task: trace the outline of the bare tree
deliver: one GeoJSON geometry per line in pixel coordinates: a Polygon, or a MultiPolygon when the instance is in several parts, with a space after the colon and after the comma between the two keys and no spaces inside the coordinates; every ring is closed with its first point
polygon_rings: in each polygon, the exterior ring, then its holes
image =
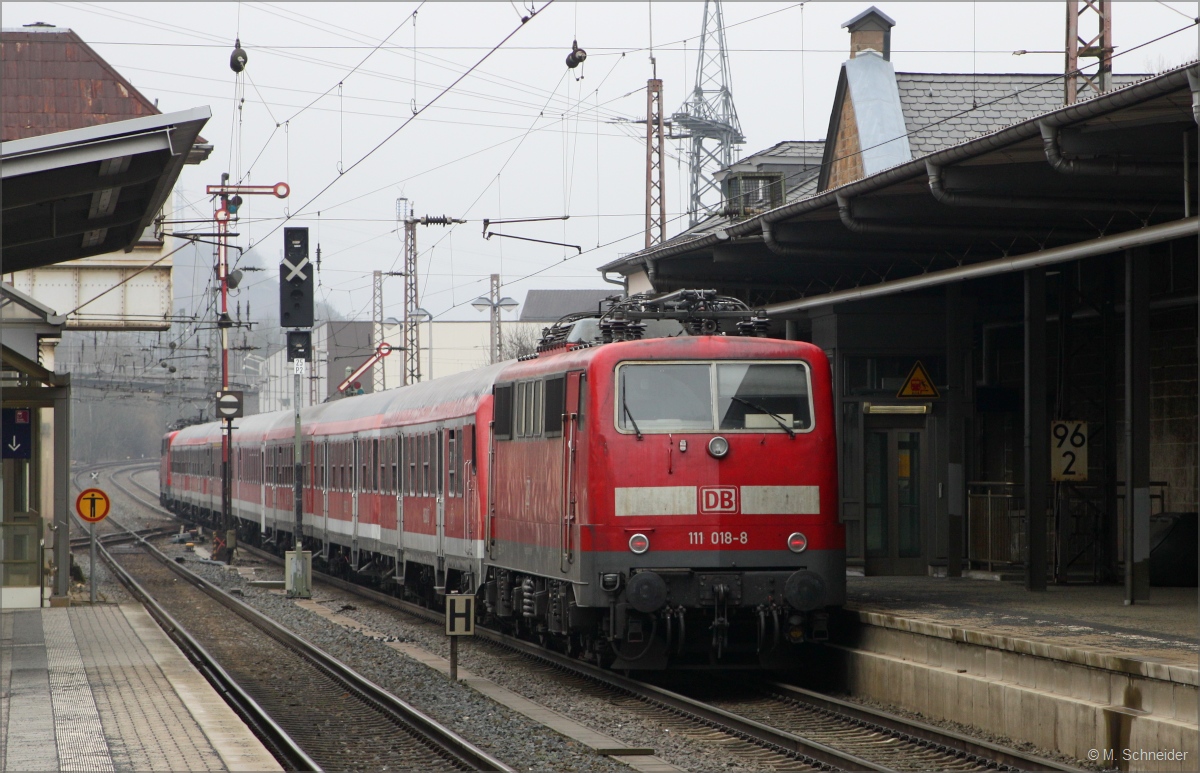
{"type": "Polygon", "coordinates": [[[509,325],[501,328],[500,360],[505,361],[536,353],[541,334],[534,326],[526,325],[509,325]]]}

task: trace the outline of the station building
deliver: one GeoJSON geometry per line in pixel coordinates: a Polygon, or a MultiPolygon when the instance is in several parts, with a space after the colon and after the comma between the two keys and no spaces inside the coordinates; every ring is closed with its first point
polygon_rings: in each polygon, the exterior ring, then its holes
{"type": "Polygon", "coordinates": [[[723,171],[723,209],[678,236],[600,267],[636,293],[703,287],[738,296],[778,321],[775,335],[815,342],[828,353],[833,370],[840,451],[841,514],[847,533],[849,566],[867,574],[1023,573],[1031,590],[1055,581],[1125,582],[1127,602],[1148,598],[1151,575],[1173,564],[1195,579],[1197,487],[1197,122],[1200,118],[1200,75],[1194,63],[1151,76],[1113,76],[1109,91],[1064,106],[1064,75],[897,73],[890,56],[892,20],[872,7],[848,23],[851,57],[841,65],[825,143],[782,143],[723,171]]]}
{"type": "Polygon", "coordinates": [[[71,375],[55,373],[54,349],[66,330],[164,330],[170,325],[171,293],[169,246],[157,226],[183,165],[203,162],[212,149],[198,133],[211,115],[207,107],[164,115],[72,31],[39,23],[0,33],[0,62],[3,77],[0,104],[3,235],[0,257],[0,400],[3,404],[3,476],[0,491],[0,608],[38,607],[48,599],[65,597],[68,587],[71,460],[70,445],[71,375]]]}

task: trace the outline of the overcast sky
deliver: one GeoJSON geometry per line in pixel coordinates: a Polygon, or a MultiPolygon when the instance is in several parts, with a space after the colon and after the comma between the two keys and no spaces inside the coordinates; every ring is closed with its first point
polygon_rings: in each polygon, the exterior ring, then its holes
{"type": "MultiPolygon", "coordinates": [[[[418,3],[3,3],[5,28],[41,21],[73,29],[164,112],[209,105],[214,115],[202,133],[216,148],[207,163],[185,169],[178,186],[193,218],[212,216],[203,186],[219,182],[221,171],[252,184],[291,183],[291,199],[248,198],[238,230],[241,247],[255,245],[272,268],[281,252],[283,224],[308,226],[323,252],[320,294],[350,318],[370,316],[372,269],[401,270],[403,262],[396,221],[396,198],[412,199],[416,213],[467,219],[465,226],[419,228],[421,305],[443,319],[480,319],[468,303],[487,289],[488,274],[501,273],[504,293],[521,301],[529,288],[605,287],[595,267],[643,246],[645,148],[639,129],[618,122],[643,117],[652,42],[669,112],[679,107],[693,86],[704,2],[613,3],[556,1],[522,26],[522,2],[442,3],[418,3]],[[482,236],[482,219],[564,216],[570,220],[503,226],[511,234],[581,245],[582,250],[482,236]],[[237,36],[250,56],[245,76],[236,80],[228,59],[237,36]],[[563,63],[574,39],[590,54],[584,66],[571,72],[563,63]],[[486,60],[450,89],[442,92],[486,55],[486,60]]],[[[726,3],[724,9],[733,93],[749,153],[785,140],[824,138],[840,63],[848,56],[849,36],[840,26],[871,3],[726,3]]],[[[1065,3],[882,3],[878,7],[893,18],[892,59],[897,71],[1062,73],[1065,3]]],[[[1197,30],[1174,33],[1199,14],[1196,3],[1115,2],[1113,23],[1117,73],[1152,73],[1196,58],[1197,30]]],[[[669,237],[685,225],[686,170],[676,144],[670,143],[667,186],[669,237]]],[[[386,316],[402,316],[402,279],[385,281],[386,316]]],[[[272,271],[250,281],[275,281],[272,271]]]]}

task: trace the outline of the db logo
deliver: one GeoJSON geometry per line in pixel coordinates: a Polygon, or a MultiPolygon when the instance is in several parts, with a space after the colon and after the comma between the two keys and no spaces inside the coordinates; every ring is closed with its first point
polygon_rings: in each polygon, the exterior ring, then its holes
{"type": "Polygon", "coordinates": [[[710,486],[711,487],[700,487],[699,491],[700,503],[700,512],[705,514],[718,513],[738,513],[738,487],[710,486]]]}

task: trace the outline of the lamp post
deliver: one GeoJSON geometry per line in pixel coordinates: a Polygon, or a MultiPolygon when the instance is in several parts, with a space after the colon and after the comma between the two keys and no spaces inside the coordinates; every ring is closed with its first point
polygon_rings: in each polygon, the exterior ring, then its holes
{"type": "Polygon", "coordinates": [[[501,340],[500,333],[500,310],[505,309],[514,309],[520,304],[509,296],[500,297],[500,278],[498,274],[492,274],[490,278],[490,288],[488,297],[481,296],[474,300],[471,305],[479,311],[490,310],[490,363],[494,364],[500,361],[501,340]]]}

